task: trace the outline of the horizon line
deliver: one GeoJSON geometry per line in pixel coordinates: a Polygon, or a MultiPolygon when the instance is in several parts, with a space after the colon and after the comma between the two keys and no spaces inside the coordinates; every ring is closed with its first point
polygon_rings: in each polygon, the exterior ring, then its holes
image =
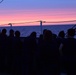
{"type": "Polygon", "coordinates": [[[18,25],[29,23],[37,23],[38,21],[38,23],[42,21],[42,23],[67,23],[72,22],[76,22],[76,20],[68,20],[64,21],[66,20],[62,21],[48,21],[39,20],[35,21],[30,21],[26,22],[28,21],[22,22],[17,22],[13,23],[15,22],[12,23],[0,24],[0,26],[3,25],[5,26],[6,25],[10,26],[8,25],[12,26],[10,25],[20,24],[18,25]]]}

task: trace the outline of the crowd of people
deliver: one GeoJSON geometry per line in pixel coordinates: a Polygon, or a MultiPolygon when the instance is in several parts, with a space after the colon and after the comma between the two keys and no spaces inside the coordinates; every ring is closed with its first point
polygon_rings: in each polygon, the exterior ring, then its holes
{"type": "Polygon", "coordinates": [[[12,29],[10,29],[9,34],[10,35],[5,34],[7,33],[7,30],[6,29],[2,29],[1,33],[0,34],[0,72],[9,73],[7,74],[16,75],[60,75],[61,72],[66,72],[67,74],[68,75],[76,75],[76,39],[74,38],[75,34],[75,29],[71,29],[73,28],[67,30],[67,34],[66,35],[64,31],[60,31],[58,35],[58,36],[51,31],[52,30],[45,29],[43,30],[43,34],[42,34],[38,37],[36,36],[36,32],[32,32],[30,35],[30,36],[25,37],[21,37],[20,35],[20,31],[15,31],[12,29]]]}

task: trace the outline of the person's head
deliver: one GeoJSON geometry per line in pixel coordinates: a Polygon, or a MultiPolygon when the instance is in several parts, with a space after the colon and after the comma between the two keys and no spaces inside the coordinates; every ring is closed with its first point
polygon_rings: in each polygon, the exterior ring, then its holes
{"type": "Polygon", "coordinates": [[[6,34],[7,30],[6,29],[2,29],[2,34],[6,34]]]}
{"type": "Polygon", "coordinates": [[[9,36],[14,36],[14,30],[12,29],[10,29],[9,34],[9,36]]]}
{"type": "Polygon", "coordinates": [[[43,36],[47,30],[48,29],[44,29],[43,32],[43,36]]]}
{"type": "Polygon", "coordinates": [[[15,37],[20,37],[20,31],[15,31],[15,37]]]}
{"type": "Polygon", "coordinates": [[[75,29],[71,29],[73,28],[69,29],[68,28],[67,35],[68,33],[68,37],[74,37],[75,33],[75,29]]]}
{"type": "Polygon", "coordinates": [[[36,38],[36,32],[34,30],[30,35],[30,37],[36,38]]]}
{"type": "Polygon", "coordinates": [[[64,31],[60,31],[58,35],[58,37],[64,38],[65,36],[65,35],[64,31]]]}
{"type": "Polygon", "coordinates": [[[51,40],[52,38],[52,32],[49,30],[47,30],[44,35],[44,40],[51,40]]]}

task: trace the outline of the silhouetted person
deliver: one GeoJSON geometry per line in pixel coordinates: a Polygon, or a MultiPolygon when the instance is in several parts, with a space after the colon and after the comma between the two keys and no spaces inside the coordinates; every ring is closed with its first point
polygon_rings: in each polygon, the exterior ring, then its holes
{"type": "Polygon", "coordinates": [[[64,31],[60,31],[57,38],[57,43],[58,41],[59,46],[63,43],[65,36],[65,35],[64,31]]]}
{"type": "Polygon", "coordinates": [[[10,29],[9,33],[9,37],[14,37],[14,30],[12,29],[10,29]]]}
{"type": "Polygon", "coordinates": [[[43,34],[40,34],[38,41],[38,44],[41,44],[43,41],[45,33],[47,30],[48,29],[44,29],[43,32],[43,34]]]}
{"type": "Polygon", "coordinates": [[[47,30],[48,29],[44,29],[43,32],[44,35],[45,33],[47,30]]]}
{"type": "Polygon", "coordinates": [[[9,74],[12,73],[12,68],[13,60],[13,56],[14,44],[14,30],[12,29],[9,30],[8,43],[8,59],[7,63],[8,61],[7,68],[9,74]]]}
{"type": "Polygon", "coordinates": [[[65,32],[64,31],[60,31],[57,38],[57,43],[58,41],[59,46],[64,42],[65,38],[65,32]]]}
{"type": "Polygon", "coordinates": [[[8,31],[6,29],[2,29],[2,31],[0,37],[0,47],[1,59],[1,70],[4,72],[6,72],[6,69],[7,65],[6,67],[7,63],[7,53],[8,47],[7,49],[8,46],[6,45],[8,45],[6,32],[8,31]]]}
{"type": "Polygon", "coordinates": [[[64,42],[62,46],[62,52],[64,60],[64,64],[67,74],[68,75],[76,75],[76,39],[74,38],[75,32],[75,30],[73,29],[68,29],[67,34],[68,35],[64,42]]]}
{"type": "Polygon", "coordinates": [[[59,38],[64,38],[65,36],[65,35],[64,31],[60,31],[58,35],[59,38]]]}
{"type": "Polygon", "coordinates": [[[68,34],[67,32],[68,36],[66,37],[70,38],[74,38],[75,34],[75,29],[68,29],[68,34]]]}
{"type": "Polygon", "coordinates": [[[6,29],[2,29],[1,36],[2,38],[6,38],[7,36],[6,32],[8,31],[6,29]]]}
{"type": "Polygon", "coordinates": [[[43,35],[41,34],[38,39],[38,44],[42,44],[40,43],[43,42],[43,35]]]}
{"type": "Polygon", "coordinates": [[[61,63],[60,62],[61,72],[62,72],[66,71],[64,70],[63,61],[62,53],[60,49],[61,43],[62,45],[65,40],[65,32],[63,30],[59,32],[57,39],[56,39],[58,44],[60,53],[60,57],[61,63]]]}
{"type": "Polygon", "coordinates": [[[43,38],[44,40],[45,31],[46,33],[47,29],[44,29],[43,32],[43,38]]]}
{"type": "Polygon", "coordinates": [[[13,43],[14,47],[12,54],[13,52],[13,58],[12,61],[13,59],[12,69],[12,73],[18,75],[22,75],[22,43],[20,37],[20,32],[19,31],[15,31],[15,32],[14,45],[13,43]]]}
{"type": "Polygon", "coordinates": [[[19,37],[18,38],[20,37],[20,32],[19,31],[15,31],[15,37],[19,37]]]}
{"type": "Polygon", "coordinates": [[[37,43],[36,38],[37,40],[36,36],[36,32],[32,32],[29,37],[25,38],[24,44],[26,55],[26,62],[27,66],[26,64],[27,68],[26,66],[27,72],[27,74],[30,75],[35,75],[35,65],[34,67],[35,63],[34,65],[35,61],[35,54],[37,47],[37,43]]]}
{"type": "Polygon", "coordinates": [[[59,67],[60,69],[59,62],[59,52],[58,47],[56,41],[53,40],[52,36],[52,32],[50,30],[46,30],[46,32],[44,34],[44,40],[41,46],[39,47],[40,51],[40,57],[38,61],[36,62],[40,64],[38,64],[38,69],[39,75],[59,75],[59,70],[60,72],[59,67]]]}

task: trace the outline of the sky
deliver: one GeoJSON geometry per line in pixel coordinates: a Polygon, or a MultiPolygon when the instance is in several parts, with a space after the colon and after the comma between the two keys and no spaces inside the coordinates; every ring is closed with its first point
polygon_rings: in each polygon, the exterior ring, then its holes
{"type": "MultiPolygon", "coordinates": [[[[39,22],[38,23],[33,21],[40,21],[40,20],[50,22],[59,21],[63,21],[76,20],[76,0],[5,0],[1,3],[0,4],[0,25],[4,24],[13,23],[29,22],[35,22],[31,24],[39,24],[39,22]]],[[[74,23],[76,23],[75,21],[74,23]]]]}

